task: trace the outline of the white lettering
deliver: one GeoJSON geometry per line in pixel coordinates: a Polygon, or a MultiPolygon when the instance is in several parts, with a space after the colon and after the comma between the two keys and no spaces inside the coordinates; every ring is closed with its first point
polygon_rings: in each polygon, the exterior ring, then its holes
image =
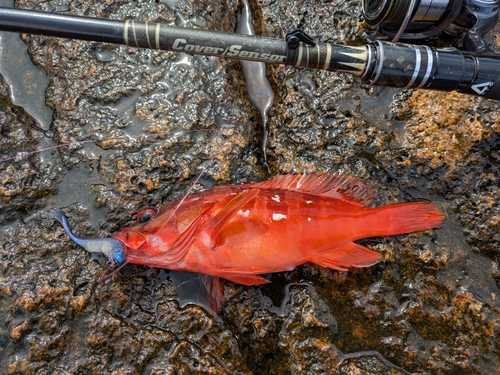
{"type": "MultiPolygon", "coordinates": [[[[174,41],[172,46],[172,50],[183,51],[202,54],[222,55],[222,56],[242,58],[245,59],[266,60],[274,62],[281,62],[285,60],[286,56],[276,55],[271,55],[267,53],[261,53],[242,50],[242,45],[232,45],[224,50],[224,48],[207,46],[192,44],[187,44],[186,39],[179,38],[174,41]]],[[[485,84],[480,84],[472,87],[477,93],[479,88],[483,95],[488,88],[483,88],[485,84]]]]}
{"type": "Polygon", "coordinates": [[[179,50],[183,50],[183,48],[182,46],[178,46],[182,43],[185,44],[186,42],[186,40],[184,39],[176,39],[173,44],[172,47],[172,49],[179,50]]]}
{"type": "Polygon", "coordinates": [[[471,87],[474,91],[480,95],[484,95],[485,94],[490,90],[493,85],[493,82],[485,82],[483,83],[482,83],[474,85],[471,87]]]}
{"type": "Polygon", "coordinates": [[[229,53],[228,51],[227,56],[232,57],[237,56],[239,52],[239,51],[242,47],[243,46],[235,45],[231,45],[229,48],[229,53]]]}
{"type": "Polygon", "coordinates": [[[195,45],[195,52],[200,52],[205,51],[207,47],[203,46],[201,46],[197,45],[196,47],[195,45]]]}
{"type": "Polygon", "coordinates": [[[249,52],[248,55],[249,58],[258,59],[260,56],[260,54],[256,52],[249,52]]]}

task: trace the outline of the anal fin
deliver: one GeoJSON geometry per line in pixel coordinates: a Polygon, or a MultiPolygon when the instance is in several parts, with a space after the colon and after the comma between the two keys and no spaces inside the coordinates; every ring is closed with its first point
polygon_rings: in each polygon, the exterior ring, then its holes
{"type": "Polygon", "coordinates": [[[229,275],[220,276],[222,277],[233,282],[240,284],[249,286],[267,284],[271,282],[271,281],[263,277],[257,275],[247,274],[227,274],[229,275]]]}
{"type": "Polygon", "coordinates": [[[319,251],[312,257],[311,261],[323,267],[330,268],[346,272],[349,267],[368,267],[378,263],[381,259],[381,255],[378,253],[354,242],[350,242],[339,247],[335,247],[330,249],[326,249],[319,251]]]}

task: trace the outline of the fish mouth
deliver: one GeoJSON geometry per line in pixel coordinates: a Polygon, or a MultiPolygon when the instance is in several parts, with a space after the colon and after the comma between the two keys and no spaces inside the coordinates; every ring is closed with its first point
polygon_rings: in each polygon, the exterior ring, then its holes
{"type": "Polygon", "coordinates": [[[121,242],[124,246],[124,250],[138,250],[146,243],[146,239],[142,233],[129,229],[128,231],[124,230],[118,233],[111,236],[111,238],[121,242]]]}
{"type": "Polygon", "coordinates": [[[107,257],[112,265],[123,265],[126,261],[126,245],[118,239],[109,237],[93,239],[82,239],[73,234],[69,227],[68,221],[65,213],[61,210],[54,210],[49,213],[48,216],[60,222],[71,240],[91,253],[102,253],[107,257]]]}

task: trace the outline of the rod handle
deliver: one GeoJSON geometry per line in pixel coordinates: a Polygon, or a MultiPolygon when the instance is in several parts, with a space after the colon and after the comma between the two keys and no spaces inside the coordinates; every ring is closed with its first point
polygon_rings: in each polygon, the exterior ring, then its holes
{"type": "Polygon", "coordinates": [[[462,93],[474,95],[496,100],[500,100],[500,54],[477,55],[451,47],[439,49],[427,46],[421,46],[377,41],[376,43],[368,45],[370,57],[362,77],[371,84],[401,88],[428,89],[444,91],[457,91],[462,93]]]}

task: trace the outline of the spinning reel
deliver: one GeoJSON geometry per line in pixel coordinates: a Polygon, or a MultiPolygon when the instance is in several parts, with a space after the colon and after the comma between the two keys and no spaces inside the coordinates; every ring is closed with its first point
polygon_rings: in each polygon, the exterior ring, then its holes
{"type": "Polygon", "coordinates": [[[402,41],[413,43],[435,37],[442,33],[457,35],[464,33],[463,43],[465,50],[480,54],[493,52],[483,40],[483,36],[497,24],[500,7],[500,0],[362,0],[364,18],[369,25],[378,27],[377,33],[373,39],[388,39],[393,42],[402,41]]]}

